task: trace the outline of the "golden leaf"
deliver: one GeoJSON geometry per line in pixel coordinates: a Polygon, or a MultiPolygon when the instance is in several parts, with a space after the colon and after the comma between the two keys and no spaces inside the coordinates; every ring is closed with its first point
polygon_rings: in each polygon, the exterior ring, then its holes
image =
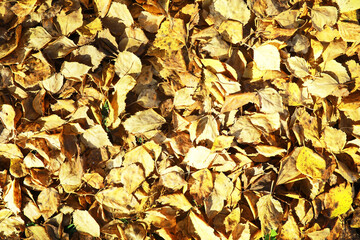
{"type": "Polygon", "coordinates": [[[302,147],[296,160],[296,166],[299,171],[305,175],[309,176],[313,178],[317,178],[320,179],[324,177],[324,174],[326,170],[326,161],[312,150],[306,147],[302,147]]]}
{"type": "Polygon", "coordinates": [[[84,210],[75,210],[73,214],[73,221],[77,231],[84,233],[86,233],[94,237],[100,237],[100,227],[99,225],[94,218],[90,215],[88,211],[84,210]]]}
{"type": "Polygon", "coordinates": [[[328,217],[333,218],[345,213],[350,209],[353,201],[352,194],[353,194],[351,185],[343,183],[330,189],[328,193],[325,193],[325,198],[324,202],[325,208],[324,212],[328,217]]]}

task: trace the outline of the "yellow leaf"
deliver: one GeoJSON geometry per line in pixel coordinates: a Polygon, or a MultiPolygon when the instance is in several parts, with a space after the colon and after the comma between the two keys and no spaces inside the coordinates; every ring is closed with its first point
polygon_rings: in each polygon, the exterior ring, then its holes
{"type": "Polygon", "coordinates": [[[342,22],[338,22],[338,26],[340,34],[340,35],[344,41],[351,42],[355,42],[359,40],[360,36],[360,25],[355,23],[342,22]]]}
{"type": "Polygon", "coordinates": [[[98,173],[85,173],[82,179],[88,184],[92,187],[96,189],[100,189],[104,187],[104,182],[103,184],[104,178],[98,173]]]}
{"type": "Polygon", "coordinates": [[[274,198],[269,194],[260,198],[256,204],[261,226],[262,235],[269,234],[272,229],[277,230],[279,226],[280,227],[282,222],[283,210],[280,202],[274,198]]]}
{"type": "Polygon", "coordinates": [[[6,144],[0,143],[0,156],[10,159],[17,158],[23,158],[23,155],[21,151],[18,147],[17,145],[13,144],[6,144]]]}
{"type": "Polygon", "coordinates": [[[73,222],[76,227],[76,230],[82,233],[86,233],[94,237],[100,237],[100,227],[99,225],[94,218],[90,215],[88,211],[84,210],[75,210],[73,214],[73,222]]]}
{"type": "Polygon", "coordinates": [[[193,234],[192,234],[195,238],[197,235],[200,239],[213,240],[217,240],[221,239],[214,234],[214,229],[212,228],[203,220],[192,211],[190,211],[189,218],[191,222],[193,230],[193,234]]]}
{"type": "Polygon", "coordinates": [[[214,16],[214,18],[218,18],[220,17],[224,19],[232,19],[240,22],[245,25],[246,24],[247,24],[250,18],[251,13],[246,4],[243,0],[214,0],[210,6],[210,11],[214,16]]]}
{"type": "Polygon", "coordinates": [[[47,232],[45,228],[41,226],[30,226],[25,229],[25,233],[26,237],[31,238],[35,240],[51,240],[51,239],[47,232]]]}
{"type": "Polygon", "coordinates": [[[310,75],[306,60],[303,58],[295,56],[296,57],[291,57],[287,59],[288,67],[288,68],[295,76],[299,78],[303,78],[308,76],[310,75]]]}
{"type": "Polygon", "coordinates": [[[189,180],[190,190],[190,194],[194,196],[195,200],[199,203],[211,193],[213,189],[213,180],[212,175],[209,169],[204,169],[196,172],[192,174],[190,179],[189,180]]]}
{"type": "Polygon", "coordinates": [[[231,147],[232,144],[234,139],[234,136],[230,136],[220,135],[216,137],[212,146],[211,151],[213,152],[217,151],[221,151],[230,147],[231,147]]]}
{"type": "Polygon", "coordinates": [[[66,35],[65,36],[71,33],[83,25],[83,19],[82,10],[81,8],[77,9],[77,10],[67,14],[66,10],[62,10],[58,15],[56,19],[57,22],[60,28],[62,35],[66,35]]]}
{"type": "Polygon", "coordinates": [[[110,7],[112,1],[110,0],[94,0],[95,8],[100,18],[104,18],[106,15],[110,7]]]}
{"type": "Polygon", "coordinates": [[[324,141],[326,146],[326,149],[330,152],[337,154],[341,153],[341,152],[344,147],[346,143],[346,133],[340,130],[341,129],[336,129],[329,126],[327,126],[324,131],[323,134],[324,141]]]}
{"type": "Polygon", "coordinates": [[[180,50],[185,44],[185,41],[186,33],[183,20],[178,18],[174,18],[171,22],[168,20],[164,21],[161,25],[156,35],[156,37],[153,43],[153,46],[157,48],[171,52],[180,50]]]}
{"type": "Polygon", "coordinates": [[[304,84],[308,89],[309,93],[315,96],[322,97],[320,98],[325,98],[330,95],[336,90],[338,89],[338,82],[328,74],[322,74],[322,76],[320,77],[315,78],[315,80],[309,80],[304,83],[304,84]]]}
{"type": "Polygon", "coordinates": [[[346,12],[352,11],[355,10],[360,9],[360,2],[357,0],[336,0],[337,5],[338,4],[341,13],[346,12]]]}
{"type": "Polygon", "coordinates": [[[306,147],[302,147],[298,156],[296,160],[296,166],[299,171],[304,174],[313,178],[317,178],[320,179],[324,177],[324,174],[326,170],[326,161],[312,150],[306,147]]]}
{"type": "Polygon", "coordinates": [[[186,155],[183,161],[183,163],[195,168],[198,169],[208,168],[211,163],[212,159],[212,158],[209,157],[211,152],[210,149],[207,148],[202,146],[196,146],[198,147],[193,147],[189,149],[189,151],[186,155]]]}
{"type": "Polygon", "coordinates": [[[115,71],[117,75],[118,75],[120,79],[127,75],[132,75],[136,78],[141,72],[142,66],[141,61],[134,53],[126,51],[119,53],[115,61],[115,71]]]}
{"type": "Polygon", "coordinates": [[[99,192],[95,195],[96,200],[101,204],[105,206],[108,209],[114,209],[124,214],[130,214],[135,212],[135,210],[139,205],[138,201],[136,199],[133,195],[128,193],[124,188],[115,187],[111,187],[113,188],[106,189],[99,192]]]}
{"type": "Polygon", "coordinates": [[[173,193],[175,194],[164,195],[157,199],[157,203],[158,202],[165,205],[169,205],[182,210],[186,212],[190,210],[193,207],[184,195],[185,194],[179,193],[173,193]]]}
{"type": "Polygon", "coordinates": [[[101,125],[97,125],[93,127],[88,129],[81,135],[81,139],[87,147],[94,148],[100,148],[104,146],[112,146],[112,144],[109,139],[107,134],[101,125]]]}
{"type": "Polygon", "coordinates": [[[325,198],[324,202],[325,208],[324,212],[328,217],[333,218],[345,213],[350,209],[353,201],[352,197],[352,193],[353,194],[351,185],[343,183],[330,189],[328,193],[325,193],[325,198]]]}

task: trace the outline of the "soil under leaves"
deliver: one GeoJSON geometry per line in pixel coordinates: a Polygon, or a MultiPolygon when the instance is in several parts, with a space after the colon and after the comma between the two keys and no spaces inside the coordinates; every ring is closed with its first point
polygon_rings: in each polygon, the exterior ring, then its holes
{"type": "Polygon", "coordinates": [[[0,239],[7,239],[228,239],[340,239],[358,239],[360,224],[359,172],[360,168],[360,31],[359,18],[360,0],[307,1],[303,0],[282,1],[278,0],[148,0],[21,0],[0,2],[0,239]]]}

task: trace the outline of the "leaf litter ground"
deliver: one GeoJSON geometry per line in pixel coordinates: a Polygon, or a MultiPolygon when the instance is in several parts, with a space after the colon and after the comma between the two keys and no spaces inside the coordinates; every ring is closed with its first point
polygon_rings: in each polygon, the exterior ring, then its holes
{"type": "Polygon", "coordinates": [[[231,0],[190,1],[176,0],[95,0],[2,1],[0,5],[0,238],[5,239],[258,239],[358,239],[360,224],[360,64],[360,33],[359,16],[360,2],[356,0],[309,1],[231,0]]]}

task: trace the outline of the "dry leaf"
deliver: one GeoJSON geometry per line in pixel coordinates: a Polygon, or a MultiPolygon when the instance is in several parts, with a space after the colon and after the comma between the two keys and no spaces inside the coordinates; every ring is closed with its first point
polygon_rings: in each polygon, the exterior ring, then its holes
{"type": "Polygon", "coordinates": [[[321,77],[317,77],[313,80],[309,80],[304,83],[304,84],[308,89],[309,93],[315,96],[322,97],[320,98],[325,98],[330,95],[336,90],[338,89],[338,82],[329,75],[327,74],[322,74],[322,76],[321,77]]]}
{"type": "Polygon", "coordinates": [[[302,173],[313,178],[317,178],[320,179],[324,177],[324,174],[326,170],[326,161],[312,150],[306,147],[302,147],[296,160],[296,168],[302,173]]]}
{"type": "Polygon", "coordinates": [[[88,211],[84,210],[75,210],[73,213],[73,220],[75,227],[76,225],[76,230],[82,233],[86,233],[94,237],[100,237],[100,227],[99,225],[94,218],[90,215],[88,211]]]}
{"type": "Polygon", "coordinates": [[[275,70],[280,71],[280,55],[278,50],[274,45],[270,44],[264,44],[254,49],[254,62],[255,62],[258,69],[262,71],[267,70],[275,70]]]}
{"type": "Polygon", "coordinates": [[[311,13],[311,18],[313,26],[319,31],[323,30],[325,25],[331,27],[336,23],[338,16],[337,10],[335,7],[329,6],[320,6],[312,8],[311,13]]]}
{"type": "Polygon", "coordinates": [[[56,18],[56,20],[58,24],[61,31],[62,35],[66,35],[65,36],[73,32],[77,29],[82,26],[83,22],[83,17],[82,13],[81,8],[77,9],[77,10],[70,13],[68,13],[65,11],[64,10],[60,12],[60,13],[56,18]]]}
{"type": "Polygon", "coordinates": [[[209,226],[205,221],[200,218],[192,211],[190,211],[189,218],[191,223],[194,230],[193,232],[193,236],[197,236],[201,239],[216,240],[221,239],[214,234],[214,229],[209,226]]]}
{"type": "Polygon", "coordinates": [[[324,205],[324,211],[323,209],[324,214],[325,214],[331,218],[333,218],[345,213],[350,209],[353,201],[352,196],[353,192],[352,191],[352,187],[348,184],[343,183],[335,187],[330,189],[328,193],[325,193],[324,205]]]}
{"type": "Polygon", "coordinates": [[[132,52],[124,51],[125,52],[120,52],[117,57],[115,63],[115,71],[117,75],[118,75],[120,79],[127,75],[131,75],[135,77],[139,75],[141,71],[142,65],[140,59],[134,54],[132,52]]]}
{"type": "Polygon", "coordinates": [[[213,181],[211,173],[208,169],[204,169],[196,172],[192,174],[190,179],[189,180],[190,189],[190,193],[194,196],[196,201],[199,202],[210,194],[213,189],[213,181]]]}
{"type": "Polygon", "coordinates": [[[193,206],[190,203],[182,193],[174,193],[176,194],[164,195],[162,196],[156,201],[162,204],[167,205],[173,206],[186,212],[190,210],[193,206]]]}
{"type": "Polygon", "coordinates": [[[247,24],[250,18],[250,11],[247,7],[246,3],[242,0],[215,0],[210,6],[210,11],[213,15],[214,13],[214,18],[218,17],[222,17],[222,18],[235,20],[240,22],[245,25],[246,24],[247,24]]]}
{"type": "Polygon", "coordinates": [[[341,153],[341,152],[344,147],[346,143],[346,136],[345,132],[341,131],[342,130],[337,129],[327,126],[324,131],[323,134],[324,142],[328,151],[337,154],[341,153]]]}
{"type": "Polygon", "coordinates": [[[309,70],[307,66],[306,60],[302,58],[295,56],[296,57],[291,57],[287,59],[288,67],[289,69],[294,75],[295,76],[299,78],[303,78],[308,76],[310,75],[309,70]]]}
{"type": "Polygon", "coordinates": [[[210,149],[207,148],[202,146],[198,146],[196,147],[190,148],[183,161],[183,163],[187,164],[188,165],[197,169],[204,169],[208,168],[212,161],[212,158],[209,157],[211,152],[210,149]]]}
{"type": "Polygon", "coordinates": [[[238,109],[247,104],[253,102],[253,103],[257,102],[256,93],[254,92],[249,92],[247,93],[237,93],[228,95],[225,97],[225,101],[221,110],[222,113],[227,112],[238,109]]]}
{"type": "Polygon", "coordinates": [[[163,125],[166,121],[161,115],[157,114],[154,110],[150,109],[144,111],[138,112],[134,115],[129,118],[124,122],[124,126],[126,130],[132,133],[144,133],[153,130],[157,129],[163,125]]]}
{"type": "Polygon", "coordinates": [[[271,88],[266,88],[259,91],[258,92],[260,105],[260,109],[262,112],[271,114],[272,113],[282,112],[283,108],[282,99],[280,95],[275,89],[271,88]]]}
{"type": "Polygon", "coordinates": [[[40,192],[40,193],[38,197],[37,203],[43,217],[46,220],[52,216],[52,215],[58,211],[58,208],[60,204],[60,196],[57,190],[53,188],[47,188],[40,192]]]}
{"type": "Polygon", "coordinates": [[[109,139],[107,134],[101,125],[97,125],[93,127],[88,129],[81,135],[81,139],[87,147],[94,148],[100,148],[104,146],[112,146],[112,144],[109,139]]]}
{"type": "Polygon", "coordinates": [[[261,223],[262,235],[269,234],[272,229],[276,231],[281,225],[281,222],[283,213],[283,209],[279,201],[274,198],[270,195],[265,195],[259,199],[256,205],[258,210],[259,218],[261,223]]]}

